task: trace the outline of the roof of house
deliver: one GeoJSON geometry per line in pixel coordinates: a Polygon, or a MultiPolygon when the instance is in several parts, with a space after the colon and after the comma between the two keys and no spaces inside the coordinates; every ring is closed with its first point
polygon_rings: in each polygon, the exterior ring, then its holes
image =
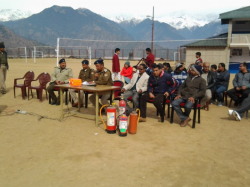
{"type": "Polygon", "coordinates": [[[245,7],[238,9],[223,13],[221,13],[219,19],[221,19],[222,24],[228,24],[228,20],[231,19],[242,19],[246,18],[250,19],[250,6],[246,6],[248,7],[245,7]]]}
{"type": "Polygon", "coordinates": [[[227,43],[228,33],[223,33],[225,34],[221,34],[216,36],[201,40],[195,41],[197,42],[189,43],[181,46],[184,47],[226,47],[227,45],[227,43]]]}

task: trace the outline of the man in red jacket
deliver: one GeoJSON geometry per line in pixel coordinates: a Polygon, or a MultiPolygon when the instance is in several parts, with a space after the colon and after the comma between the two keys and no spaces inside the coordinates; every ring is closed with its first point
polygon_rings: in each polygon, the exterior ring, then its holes
{"type": "Polygon", "coordinates": [[[120,70],[120,66],[119,59],[118,55],[120,54],[120,50],[121,49],[117,48],[115,49],[115,53],[112,60],[112,79],[114,82],[116,75],[119,81],[120,79],[121,81],[120,70]]]}
{"type": "Polygon", "coordinates": [[[149,48],[146,49],[146,54],[148,55],[144,61],[149,68],[151,69],[151,66],[154,62],[155,57],[154,56],[151,52],[151,49],[149,48]]]}

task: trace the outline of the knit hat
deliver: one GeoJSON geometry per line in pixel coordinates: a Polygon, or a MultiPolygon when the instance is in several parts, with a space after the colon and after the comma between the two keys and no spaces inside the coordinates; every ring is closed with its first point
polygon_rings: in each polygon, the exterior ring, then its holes
{"type": "Polygon", "coordinates": [[[84,60],[83,59],[82,64],[89,65],[89,61],[88,60],[84,60]]]}
{"type": "Polygon", "coordinates": [[[128,64],[126,65],[130,66],[130,62],[128,61],[126,61],[125,64],[128,64]]]}
{"type": "Polygon", "coordinates": [[[184,66],[182,65],[184,64],[179,63],[176,64],[176,69],[178,69],[184,66]]]}
{"type": "Polygon", "coordinates": [[[1,42],[0,44],[0,48],[5,48],[4,42],[1,42]]]}
{"type": "Polygon", "coordinates": [[[199,65],[196,65],[192,66],[192,69],[199,75],[201,75],[202,71],[202,67],[199,65]]]}
{"type": "Polygon", "coordinates": [[[61,59],[59,62],[59,64],[67,61],[64,60],[66,59],[61,59]]]}
{"type": "Polygon", "coordinates": [[[96,65],[97,64],[104,64],[103,60],[101,59],[97,60],[93,63],[96,65]]]}

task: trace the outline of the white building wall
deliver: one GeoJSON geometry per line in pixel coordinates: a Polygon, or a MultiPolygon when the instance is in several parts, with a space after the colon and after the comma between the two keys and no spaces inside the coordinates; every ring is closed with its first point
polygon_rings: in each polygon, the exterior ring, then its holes
{"type": "Polygon", "coordinates": [[[187,48],[186,51],[186,67],[188,67],[188,66],[196,61],[195,53],[197,52],[201,52],[201,57],[203,61],[204,62],[208,62],[211,64],[215,64],[217,65],[222,62],[225,63],[228,69],[229,63],[228,57],[229,58],[228,54],[228,50],[227,48],[221,49],[216,48],[212,49],[206,48],[187,48]]]}

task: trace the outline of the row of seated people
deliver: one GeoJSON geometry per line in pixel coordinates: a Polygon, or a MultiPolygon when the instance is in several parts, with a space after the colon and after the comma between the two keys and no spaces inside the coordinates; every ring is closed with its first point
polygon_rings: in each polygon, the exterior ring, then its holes
{"type": "MultiPolygon", "coordinates": [[[[204,62],[202,71],[201,66],[193,66],[190,70],[191,76],[187,76],[186,80],[180,80],[178,76],[175,81],[172,77],[176,76],[163,72],[163,67],[159,64],[152,67],[153,71],[153,74],[149,76],[145,71],[149,68],[144,64],[139,65],[139,72],[134,74],[133,75],[130,83],[125,86],[121,91],[125,93],[124,97],[127,98],[131,96],[135,107],[139,107],[138,94],[144,93],[141,99],[141,107],[142,116],[140,121],[145,121],[146,115],[145,101],[152,99],[155,106],[156,106],[159,112],[163,109],[161,104],[163,95],[168,96],[172,95],[174,91],[178,89],[178,93],[176,99],[186,99],[187,106],[191,107],[194,100],[197,96],[197,92],[199,97],[203,97],[201,104],[204,105],[204,103],[211,99],[212,90],[215,90],[218,96],[218,100],[222,101],[221,87],[225,87],[227,91],[230,75],[230,73],[225,68],[225,64],[221,63],[219,65],[218,71],[215,73],[209,70],[209,64],[204,62]],[[202,86],[196,87],[193,85],[196,81],[197,78],[203,82],[202,86]],[[194,97],[190,98],[193,93],[194,97]]],[[[86,59],[82,63],[83,68],[80,72],[79,77],[84,81],[94,80],[97,85],[113,85],[113,83],[110,70],[104,67],[104,63],[102,59],[95,62],[96,70],[90,69],[86,59]]],[[[66,63],[64,59],[61,59],[59,63],[61,67],[56,67],[51,76],[52,77],[52,81],[50,85],[47,89],[53,100],[51,104],[59,104],[60,99],[56,97],[53,91],[54,90],[53,85],[67,83],[69,79],[73,77],[72,69],[66,67],[66,63]]],[[[101,105],[108,104],[108,98],[110,97],[110,93],[101,93],[101,105]]],[[[182,116],[180,111],[178,115],[180,115],[182,126],[185,126],[190,119],[182,116]]],[[[76,96],[74,90],[70,90],[70,93],[74,101],[76,107],[78,101],[76,96]]],[[[95,95],[90,96],[90,101],[95,105],[95,95]]],[[[177,64],[177,69],[182,70],[183,66],[182,64],[177,64]]],[[[239,66],[247,69],[245,62],[239,66]]],[[[83,102],[84,95],[82,92],[80,102],[83,102]]],[[[178,114],[178,109],[178,108],[174,108],[178,114]]],[[[189,115],[189,111],[184,113],[189,115]]],[[[175,101],[171,104],[174,106],[175,101]]],[[[244,72],[246,70],[240,70],[244,72]]]]}

